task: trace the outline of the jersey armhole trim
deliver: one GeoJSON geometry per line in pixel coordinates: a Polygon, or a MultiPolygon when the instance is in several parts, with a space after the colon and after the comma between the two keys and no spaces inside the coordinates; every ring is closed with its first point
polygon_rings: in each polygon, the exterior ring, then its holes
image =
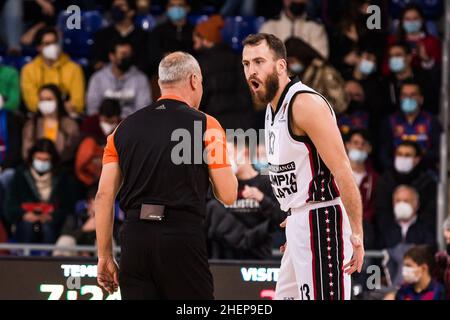
{"type": "Polygon", "coordinates": [[[297,95],[304,93],[308,93],[317,95],[324,99],[326,103],[329,108],[332,115],[334,116],[334,113],[330,105],[324,96],[319,93],[307,90],[302,90],[297,92],[292,96],[292,97],[288,106],[288,115],[287,119],[288,123],[288,131],[291,138],[298,142],[301,142],[306,143],[311,141],[309,137],[306,135],[295,135],[293,131],[291,126],[292,112],[292,106],[294,102],[297,95]]]}

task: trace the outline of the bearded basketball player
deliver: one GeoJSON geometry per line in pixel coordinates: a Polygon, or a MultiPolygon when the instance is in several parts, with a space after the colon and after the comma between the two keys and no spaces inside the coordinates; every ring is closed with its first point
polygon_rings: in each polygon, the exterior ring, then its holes
{"type": "Polygon", "coordinates": [[[292,80],[288,77],[285,46],[282,41],[273,35],[262,33],[248,36],[243,42],[244,47],[242,61],[245,75],[255,103],[267,105],[265,120],[265,140],[271,184],[282,209],[288,213],[286,224],[286,244],[276,288],[275,299],[328,300],[349,300],[351,296],[351,274],[356,271],[361,272],[364,258],[362,219],[362,205],[359,190],[353,177],[350,165],[338,127],[333,109],[322,95],[302,83],[298,79],[292,80]]]}

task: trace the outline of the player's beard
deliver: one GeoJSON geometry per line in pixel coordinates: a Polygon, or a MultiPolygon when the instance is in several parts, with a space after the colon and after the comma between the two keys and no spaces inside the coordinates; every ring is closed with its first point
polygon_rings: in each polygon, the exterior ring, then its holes
{"type": "Polygon", "coordinates": [[[259,105],[261,104],[266,105],[271,102],[274,98],[279,89],[279,81],[277,73],[275,67],[273,71],[273,72],[267,76],[266,81],[265,79],[264,86],[265,90],[260,90],[257,92],[253,92],[255,91],[251,90],[252,96],[252,98],[255,104],[259,105]]]}

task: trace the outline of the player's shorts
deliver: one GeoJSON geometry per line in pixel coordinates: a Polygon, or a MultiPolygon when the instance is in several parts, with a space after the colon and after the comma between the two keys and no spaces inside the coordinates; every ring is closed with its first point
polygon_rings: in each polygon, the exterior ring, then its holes
{"type": "Polygon", "coordinates": [[[291,214],[287,219],[286,234],[287,246],[282,259],[278,280],[276,287],[275,299],[283,300],[287,299],[314,300],[349,300],[351,296],[351,277],[343,272],[343,266],[351,260],[353,249],[350,241],[351,229],[347,214],[340,198],[328,202],[316,204],[309,204],[296,209],[291,209],[291,214]]]}

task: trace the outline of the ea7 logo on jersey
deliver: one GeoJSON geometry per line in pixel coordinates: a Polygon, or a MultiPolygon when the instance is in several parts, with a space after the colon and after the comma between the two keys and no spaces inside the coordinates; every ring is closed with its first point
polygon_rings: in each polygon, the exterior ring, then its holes
{"type": "Polygon", "coordinates": [[[280,165],[269,165],[269,173],[272,186],[274,193],[277,198],[284,198],[288,195],[291,195],[297,192],[297,184],[295,172],[296,167],[294,162],[289,162],[291,163],[280,165]]]}

